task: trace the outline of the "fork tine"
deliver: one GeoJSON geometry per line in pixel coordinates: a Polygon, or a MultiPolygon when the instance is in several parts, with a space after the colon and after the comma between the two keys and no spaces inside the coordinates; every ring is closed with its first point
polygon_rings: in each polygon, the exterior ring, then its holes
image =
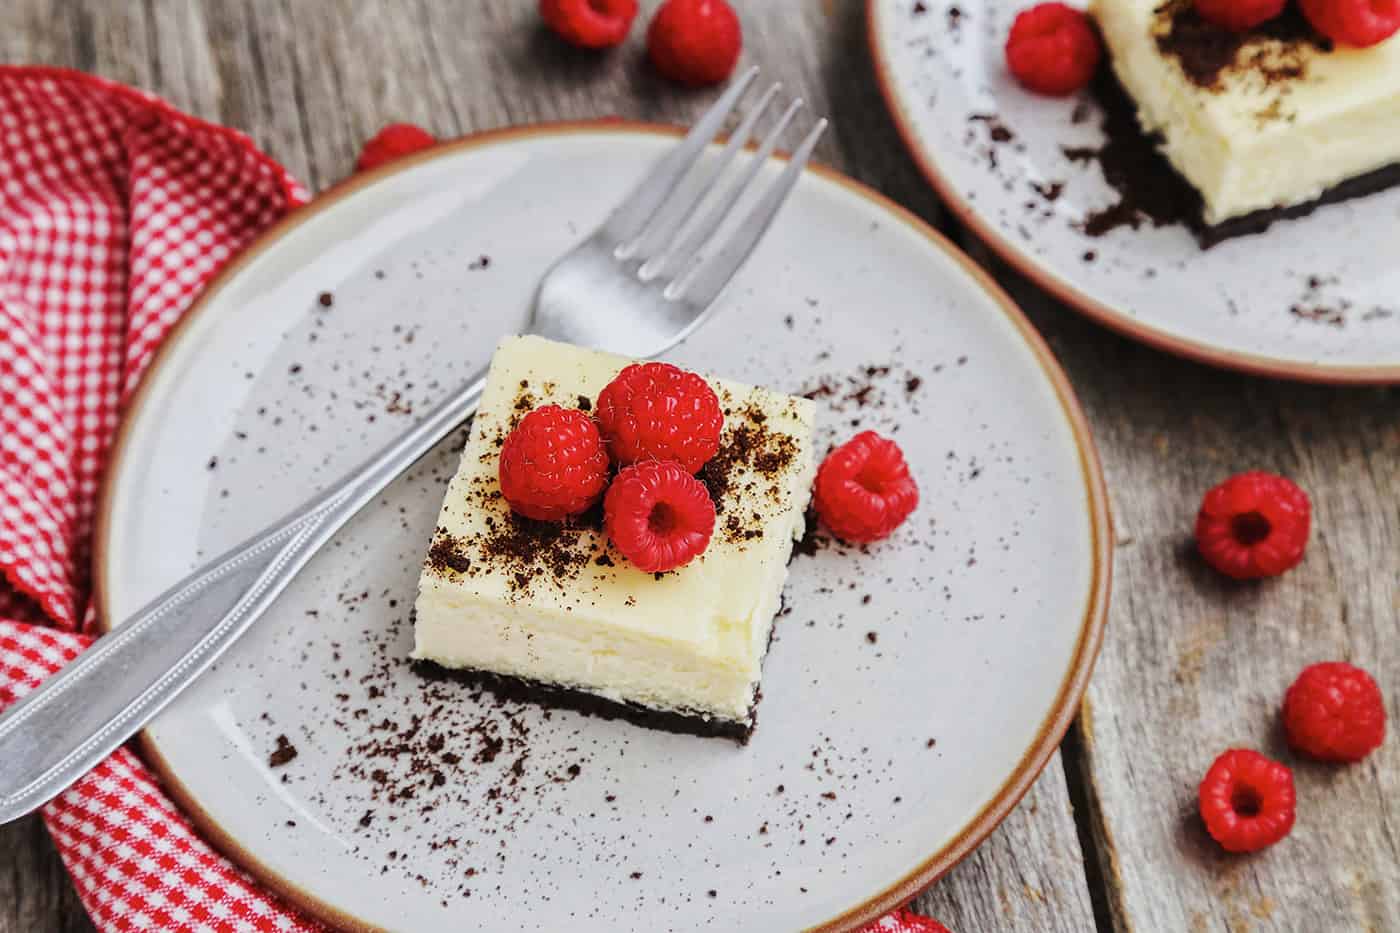
{"type": "Polygon", "coordinates": [[[781,89],[781,83],[773,83],[747,112],[728,140],[719,156],[707,171],[705,179],[691,197],[670,197],[662,204],[641,235],[617,251],[618,258],[628,258],[633,256],[654,257],[667,249],[684,227],[687,219],[692,216],[711,193],[718,188],[722,179],[740,149],[748,143],[758,120],[781,89]]]}
{"type": "Polygon", "coordinates": [[[639,185],[628,195],[604,223],[600,232],[623,244],[638,235],[696,160],[717,134],[730,112],[757,76],[759,69],[755,65],[732,83],[715,103],[695,124],[679,144],[675,145],[652,169],[639,185]]]}
{"type": "Polygon", "coordinates": [[[803,104],[802,98],[792,101],[762,141],[758,149],[746,165],[743,173],[728,189],[680,244],[669,244],[664,254],[645,264],[639,272],[643,279],[680,271],[680,267],[687,258],[696,256],[704,245],[711,239],[772,154],[782,134],[803,104]]]}
{"type": "Polygon", "coordinates": [[[665,298],[674,299],[683,296],[690,302],[706,305],[714,300],[742,266],[775,218],[808,161],[815,146],[828,125],[828,120],[820,119],[794,152],[778,180],[772,183],[748,214],[726,244],[710,258],[699,263],[679,279],[671,283],[664,291],[665,298]]]}

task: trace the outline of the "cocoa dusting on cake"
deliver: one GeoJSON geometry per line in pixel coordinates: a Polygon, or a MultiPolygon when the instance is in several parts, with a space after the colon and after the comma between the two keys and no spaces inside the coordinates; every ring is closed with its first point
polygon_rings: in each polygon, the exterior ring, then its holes
{"type": "Polygon", "coordinates": [[[1197,86],[1215,91],[1222,90],[1226,74],[1248,75],[1270,86],[1301,78],[1306,74],[1308,54],[1313,51],[1331,52],[1332,43],[1313,28],[1295,4],[1288,4],[1283,13],[1250,30],[1236,31],[1208,22],[1199,15],[1192,0],[1173,0],[1157,9],[1156,41],[1158,48],[1164,55],[1176,58],[1188,79],[1197,86]]]}
{"type": "Polygon", "coordinates": [[[443,575],[447,572],[460,573],[467,573],[471,566],[470,558],[465,552],[461,541],[448,533],[442,528],[438,527],[428,553],[427,562],[432,569],[443,575]]]}
{"type": "Polygon", "coordinates": [[[763,533],[763,516],[757,510],[743,515],[739,507],[744,496],[761,497],[781,505],[787,494],[785,476],[799,452],[798,441],[791,435],[774,429],[768,425],[768,414],[755,402],[740,408],[726,407],[724,433],[719,451],[697,474],[709,491],[719,517],[718,529],[728,543],[738,544],[761,538],[763,533]]]}

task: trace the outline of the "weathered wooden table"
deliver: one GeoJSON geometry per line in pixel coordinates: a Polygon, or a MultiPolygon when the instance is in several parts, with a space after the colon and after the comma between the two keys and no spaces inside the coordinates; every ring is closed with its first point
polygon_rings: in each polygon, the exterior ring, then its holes
{"type": "MultiPolygon", "coordinates": [[[[952,224],[900,145],[871,75],[861,0],[738,0],[746,30],[747,56],[835,121],[818,157],[908,205],[957,239],[1004,282],[1059,354],[1091,418],[1112,494],[1119,543],[1109,632],[1079,720],[1030,795],[986,844],[917,903],[960,933],[1074,931],[1400,931],[1400,741],[1392,740],[1363,765],[1340,769],[1297,761],[1284,747],[1276,717],[1283,690],[1303,664],[1322,659],[1349,659],[1370,669],[1382,683],[1392,715],[1400,703],[1400,390],[1326,388],[1268,382],[1203,368],[1124,341],[1064,308],[1020,280],[952,224]],[[1294,476],[1313,496],[1316,532],[1303,566],[1279,581],[1257,586],[1229,586],[1195,558],[1189,530],[1202,491],[1229,473],[1250,467],[1294,476]],[[1295,766],[1300,802],[1298,826],[1286,842],[1254,858],[1227,857],[1214,846],[1195,817],[1194,786],[1216,752],[1237,744],[1256,747],[1295,766]]],[[[531,0],[144,0],[6,0],[0,7],[0,60],[73,66],[151,90],[194,114],[244,129],[314,189],[347,175],[362,141],[390,120],[413,120],[444,136],[536,121],[611,115],[683,123],[704,108],[712,95],[683,92],[651,75],[644,62],[640,27],[625,48],[604,56],[572,52],[538,28],[531,0]]],[[[0,830],[0,933],[92,929],[37,818],[0,830]]]]}

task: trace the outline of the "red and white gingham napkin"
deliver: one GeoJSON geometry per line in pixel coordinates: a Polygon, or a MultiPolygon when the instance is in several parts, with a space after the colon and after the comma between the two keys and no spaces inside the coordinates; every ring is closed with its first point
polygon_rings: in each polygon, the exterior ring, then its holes
{"type": "MultiPolygon", "coordinates": [[[[160,99],[105,80],[63,69],[0,66],[0,709],[6,708],[74,657],[90,642],[90,546],[97,489],[106,451],[124,402],[163,337],[218,269],[278,218],[307,200],[305,189],[240,133],[181,114],[160,99]]],[[[156,777],[130,749],[122,749],[43,810],[43,817],[90,916],[104,933],[135,931],[230,933],[321,930],[321,926],[266,890],[211,848],[163,792],[156,777]]],[[[360,167],[378,164],[432,140],[414,127],[389,127],[367,146],[360,167]]],[[[868,928],[895,933],[942,929],[900,910],[868,928]]]]}

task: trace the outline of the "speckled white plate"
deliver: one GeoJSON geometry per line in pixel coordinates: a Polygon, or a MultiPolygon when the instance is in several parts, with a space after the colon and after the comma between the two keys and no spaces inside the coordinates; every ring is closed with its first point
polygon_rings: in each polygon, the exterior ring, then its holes
{"type": "Polygon", "coordinates": [[[1118,201],[1096,164],[1075,163],[1065,156],[1064,147],[1096,147],[1103,142],[1099,110],[1085,99],[1051,100],[1025,92],[1004,69],[1003,47],[1011,22],[1032,0],[868,0],[868,28],[877,74],[894,117],[911,151],[946,203],[1010,264],[1070,305],[1130,337],[1203,362],[1271,376],[1323,382],[1400,383],[1400,200],[1400,189],[1326,207],[1305,218],[1279,223],[1263,234],[1231,240],[1204,252],[1184,226],[1123,228],[1092,238],[1077,226],[1085,217],[1118,201]]]}
{"type": "MultiPolygon", "coordinates": [[[[766,670],[758,731],[747,748],[491,700],[452,684],[428,684],[406,666],[417,571],[458,449],[446,442],[347,527],[235,650],[146,730],[145,750],[198,825],[235,861],[317,915],[353,928],[650,931],[666,916],[681,927],[765,931],[850,927],[897,904],[959,860],[997,824],[1034,779],[1074,713],[1103,630],[1110,555],[1104,488],[1085,425],[1062,373],[1018,311],[968,260],[909,215],[835,173],[810,172],[712,321],[673,355],[682,364],[788,390],[820,390],[822,447],[867,425],[897,434],[925,493],[919,512],[894,538],[863,553],[830,547],[798,559],[766,670]],[[274,767],[279,735],[297,755],[274,767]]],[[[299,212],[250,250],[209,292],[165,347],[127,415],[104,498],[99,561],[103,618],[117,621],[196,564],[279,514],[401,429],[416,411],[483,364],[498,337],[521,326],[540,272],[602,217],[672,139],[654,127],[583,125],[512,131],[466,139],[349,183],[299,212]]]]}

